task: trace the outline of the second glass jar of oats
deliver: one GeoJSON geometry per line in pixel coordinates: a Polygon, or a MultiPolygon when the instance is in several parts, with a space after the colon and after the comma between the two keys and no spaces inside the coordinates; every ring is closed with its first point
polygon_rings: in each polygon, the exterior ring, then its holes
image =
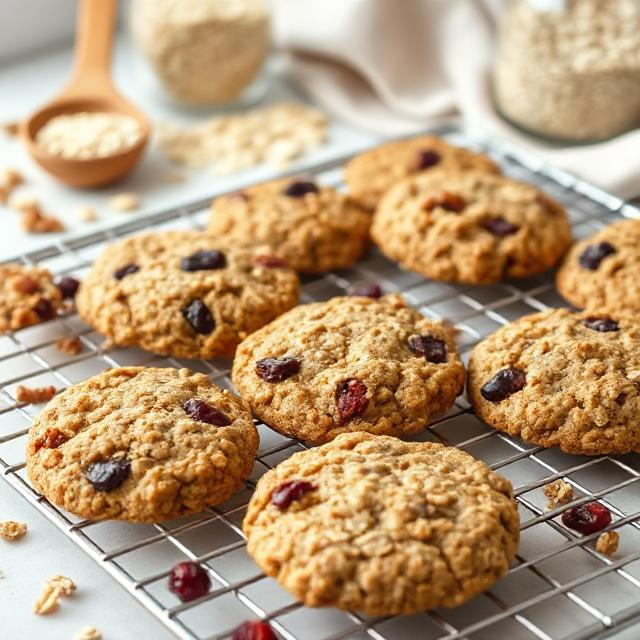
{"type": "Polygon", "coordinates": [[[584,142],[606,139],[636,127],[640,126],[640,0],[511,0],[506,2],[499,28],[499,39],[493,77],[494,96],[499,111],[511,122],[535,134],[554,139],[584,142]]]}

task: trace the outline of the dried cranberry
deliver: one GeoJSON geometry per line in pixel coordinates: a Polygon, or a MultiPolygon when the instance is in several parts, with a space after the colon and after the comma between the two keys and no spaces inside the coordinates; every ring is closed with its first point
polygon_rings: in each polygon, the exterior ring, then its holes
{"type": "Polygon", "coordinates": [[[220,269],[226,267],[226,260],[224,254],[217,250],[202,250],[196,252],[189,256],[181,259],[180,265],[182,270],[190,272],[195,271],[220,269]]]}
{"type": "Polygon", "coordinates": [[[367,389],[366,385],[361,381],[357,379],[352,379],[343,382],[338,385],[336,392],[336,400],[339,417],[343,421],[347,421],[363,412],[368,405],[368,401],[366,397],[367,389]]]}
{"type": "Polygon", "coordinates": [[[423,150],[418,153],[415,160],[414,167],[417,170],[425,170],[432,167],[436,165],[440,162],[441,158],[440,154],[434,150],[428,149],[427,150],[423,150]]]}
{"type": "Polygon", "coordinates": [[[271,495],[271,503],[279,509],[284,510],[288,508],[292,502],[297,501],[304,495],[309,492],[316,490],[317,486],[308,481],[300,480],[292,480],[283,483],[274,489],[271,495]]]}
{"type": "Polygon", "coordinates": [[[278,382],[289,378],[299,372],[301,365],[300,360],[294,357],[289,356],[280,358],[268,358],[262,359],[256,362],[256,371],[258,376],[262,379],[268,382],[278,382]]]}
{"type": "Polygon", "coordinates": [[[249,621],[242,624],[233,631],[232,640],[277,640],[277,636],[268,623],[261,621],[249,621]]]}
{"type": "Polygon", "coordinates": [[[582,322],[583,325],[588,328],[600,332],[616,332],[620,330],[619,324],[613,319],[606,317],[587,317],[582,322]]]}
{"type": "Polygon", "coordinates": [[[293,181],[283,190],[283,194],[291,197],[300,198],[312,193],[318,193],[319,190],[316,184],[310,181],[293,181]]]}
{"type": "Polygon", "coordinates": [[[126,457],[118,457],[96,462],[89,465],[85,471],[85,476],[95,489],[108,492],[113,490],[120,486],[130,474],[131,468],[131,463],[126,457]]]}
{"type": "Polygon", "coordinates": [[[266,268],[284,268],[288,267],[288,262],[284,259],[277,256],[268,254],[259,255],[254,258],[253,261],[256,266],[262,266],[266,268]]]}
{"type": "Polygon", "coordinates": [[[562,521],[564,525],[585,535],[597,532],[608,526],[612,520],[611,514],[608,508],[597,502],[592,502],[580,505],[567,510],[562,515],[562,521]]]}
{"type": "Polygon", "coordinates": [[[40,319],[44,321],[52,319],[57,314],[52,304],[48,299],[44,298],[40,298],[33,307],[33,311],[36,312],[40,319]]]}
{"type": "Polygon", "coordinates": [[[170,591],[179,597],[181,601],[185,602],[190,601],[205,595],[209,592],[211,585],[211,581],[209,575],[198,563],[186,561],[176,564],[172,569],[169,575],[169,587],[170,591]]]}
{"type": "Polygon", "coordinates": [[[481,388],[481,395],[487,400],[494,402],[499,402],[519,391],[525,386],[526,380],[525,372],[517,368],[507,368],[500,371],[481,388]]]}
{"type": "Polygon", "coordinates": [[[454,193],[447,191],[442,191],[427,198],[423,204],[423,209],[427,212],[429,212],[436,208],[442,208],[450,212],[459,213],[463,211],[466,206],[466,201],[460,196],[454,193]]]}
{"type": "Polygon", "coordinates": [[[210,311],[204,303],[199,299],[195,299],[182,309],[182,313],[185,319],[197,333],[204,335],[210,334],[215,328],[215,321],[210,311]]]}
{"type": "Polygon", "coordinates": [[[500,238],[515,234],[519,229],[519,227],[510,223],[502,217],[495,217],[486,219],[481,222],[481,226],[494,235],[500,238]]]}
{"type": "Polygon", "coordinates": [[[48,428],[43,435],[36,440],[34,444],[34,448],[37,453],[43,447],[52,449],[58,447],[68,440],[68,437],[57,429],[53,428],[48,428]]]}
{"type": "Polygon", "coordinates": [[[579,262],[582,267],[589,270],[597,270],[602,260],[606,257],[616,252],[615,246],[605,241],[599,243],[590,245],[586,247],[579,257],[579,262]]]}
{"type": "Polygon", "coordinates": [[[408,346],[411,352],[419,356],[423,357],[428,361],[432,363],[442,363],[447,361],[447,347],[446,342],[431,335],[416,335],[410,337],[408,341],[408,346]]]}
{"type": "Polygon", "coordinates": [[[186,413],[192,418],[197,421],[203,422],[221,427],[230,425],[232,421],[229,416],[220,410],[208,404],[202,400],[197,398],[193,398],[186,401],[183,406],[186,413]]]}
{"type": "Polygon", "coordinates": [[[349,294],[350,296],[368,297],[374,299],[378,299],[384,294],[379,284],[375,283],[358,283],[351,288],[349,294]]]}
{"type": "Polygon", "coordinates": [[[75,296],[79,287],[80,283],[77,279],[69,276],[64,276],[56,279],[55,284],[62,294],[64,299],[73,299],[75,296]]]}
{"type": "Polygon", "coordinates": [[[117,280],[121,280],[128,275],[138,272],[141,268],[137,265],[132,263],[123,266],[118,269],[114,272],[114,276],[117,280]]]}

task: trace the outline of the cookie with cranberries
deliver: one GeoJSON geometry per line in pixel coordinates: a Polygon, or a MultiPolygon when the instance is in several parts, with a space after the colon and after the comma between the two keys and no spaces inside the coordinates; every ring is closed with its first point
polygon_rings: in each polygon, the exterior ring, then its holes
{"type": "Polygon", "coordinates": [[[640,324],[635,317],[615,315],[605,311],[572,312],[564,308],[523,317],[505,326],[478,344],[472,352],[467,369],[467,388],[470,401],[477,415],[494,428],[518,437],[528,443],[547,447],[558,446],[565,452],[584,455],[621,454],[640,450],[640,324]]]}
{"type": "Polygon", "coordinates": [[[440,170],[411,176],[397,183],[385,194],[376,210],[371,231],[373,240],[385,255],[405,268],[436,280],[461,283],[488,284],[511,278],[529,277],[552,268],[563,256],[571,243],[571,228],[565,209],[533,186],[496,175],[477,172],[455,172],[440,170]]]}
{"type": "Polygon", "coordinates": [[[54,504],[83,518],[124,520],[134,522],[157,522],[196,513],[227,500],[239,489],[252,470],[259,440],[250,412],[245,403],[211,382],[206,375],[184,369],[133,367],[110,369],[59,393],[36,418],[30,428],[27,449],[27,471],[34,488],[54,504]]]}
{"type": "Polygon", "coordinates": [[[264,263],[265,249],[231,247],[203,233],[194,231],[166,231],[129,237],[108,246],[96,261],[87,277],[83,281],[76,296],[76,305],[81,318],[116,345],[137,346],[152,352],[182,358],[207,358],[232,355],[238,343],[247,335],[295,305],[298,301],[299,281],[295,272],[282,263],[264,263]]]}
{"type": "Polygon", "coordinates": [[[365,431],[377,434],[410,435],[423,430],[436,415],[450,408],[464,384],[464,369],[457,352],[452,331],[443,324],[431,321],[406,305],[399,295],[376,299],[358,296],[347,296],[297,307],[246,338],[238,348],[234,361],[232,375],[237,390],[261,420],[280,433],[315,444],[327,442],[342,432],[365,431]]]}
{"type": "Polygon", "coordinates": [[[295,454],[262,476],[251,499],[243,525],[248,551],[263,571],[308,607],[331,607],[359,611],[375,616],[415,613],[441,606],[456,607],[488,588],[509,569],[519,541],[519,520],[510,482],[464,451],[430,442],[407,442],[388,436],[377,436],[361,432],[344,434],[327,444],[295,454]]]}
{"type": "Polygon", "coordinates": [[[568,253],[557,275],[557,286],[564,299],[579,308],[593,308],[613,312],[638,315],[640,311],[640,219],[627,219],[607,226],[593,235],[575,244],[568,253]]]}
{"type": "Polygon", "coordinates": [[[289,178],[275,180],[244,189],[240,195],[236,193],[216,198],[212,204],[208,227],[208,231],[225,243],[244,245],[271,245],[275,255],[296,271],[311,274],[346,268],[358,259],[369,245],[369,231],[371,216],[355,200],[331,187],[302,178],[289,178]]]}

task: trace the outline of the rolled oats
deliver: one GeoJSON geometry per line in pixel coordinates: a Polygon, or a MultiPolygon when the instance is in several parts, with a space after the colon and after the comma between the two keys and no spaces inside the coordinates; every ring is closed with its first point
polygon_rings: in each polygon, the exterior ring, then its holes
{"type": "Polygon", "coordinates": [[[133,211],[139,208],[139,197],[134,193],[127,192],[112,196],[109,200],[108,203],[109,208],[115,210],[125,212],[133,211]]]}
{"type": "Polygon", "coordinates": [[[85,205],[78,207],[77,212],[77,217],[81,220],[86,222],[90,222],[96,220],[98,216],[97,213],[93,207],[85,205]]]}
{"type": "Polygon", "coordinates": [[[74,636],[74,640],[102,640],[102,635],[99,630],[92,626],[85,626],[74,636]]]}

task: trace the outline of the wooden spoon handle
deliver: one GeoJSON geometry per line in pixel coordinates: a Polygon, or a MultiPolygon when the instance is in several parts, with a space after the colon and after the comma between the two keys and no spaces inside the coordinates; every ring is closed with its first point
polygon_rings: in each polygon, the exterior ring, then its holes
{"type": "Polygon", "coordinates": [[[70,81],[65,93],[90,94],[98,94],[111,91],[112,87],[110,68],[114,29],[117,15],[118,4],[117,0],[79,0],[76,30],[75,55],[74,67],[70,81]]]}

